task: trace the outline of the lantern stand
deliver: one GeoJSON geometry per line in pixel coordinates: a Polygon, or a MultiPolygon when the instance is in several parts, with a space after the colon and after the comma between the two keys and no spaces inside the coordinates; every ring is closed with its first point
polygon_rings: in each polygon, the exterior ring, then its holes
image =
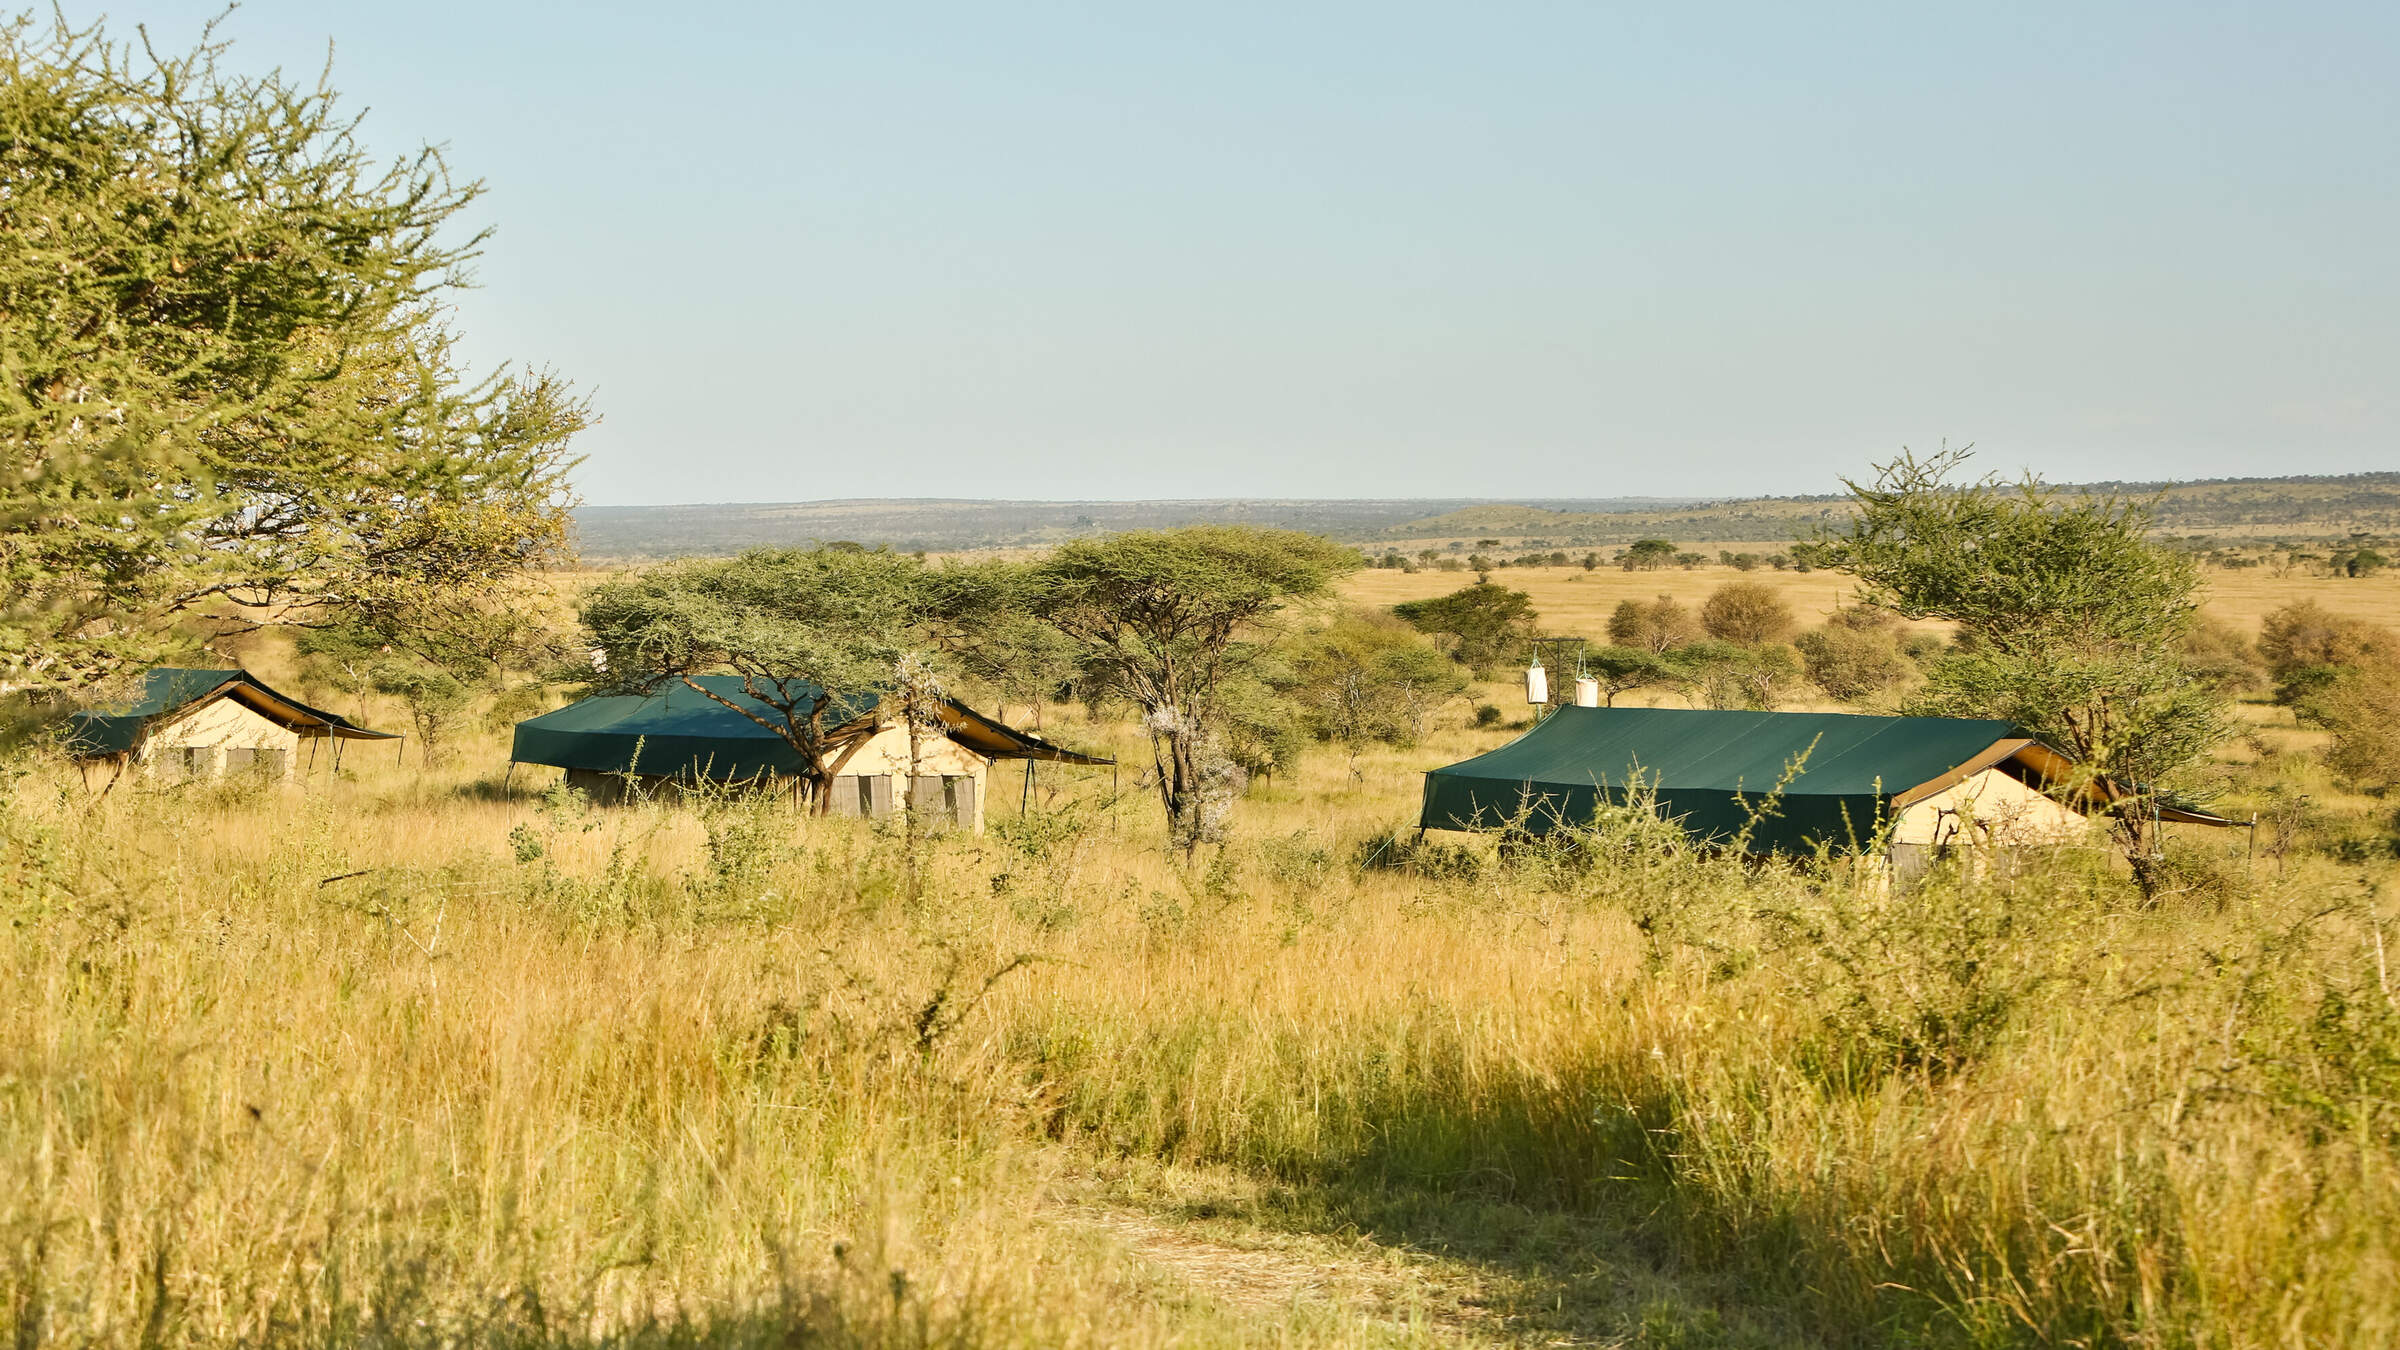
{"type": "Polygon", "coordinates": [[[1538,723],[1565,704],[1557,696],[1560,690],[1552,685],[1553,672],[1572,670],[1573,674],[1560,680],[1572,697],[1575,686],[1588,678],[1586,663],[1587,640],[1582,638],[1534,638],[1531,643],[1531,662],[1526,673],[1527,702],[1536,708],[1534,720],[1538,723]]]}

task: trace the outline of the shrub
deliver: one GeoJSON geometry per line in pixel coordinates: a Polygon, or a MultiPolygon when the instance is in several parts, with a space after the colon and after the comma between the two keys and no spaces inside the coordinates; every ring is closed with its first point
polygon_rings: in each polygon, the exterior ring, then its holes
{"type": "Polygon", "coordinates": [[[2229,696],[2254,692],[2266,686],[2265,672],[2254,645],[2236,628],[2205,614],[2196,616],[2183,641],[2184,663],[2193,676],[2212,689],[2229,696]]]}
{"type": "Polygon", "coordinates": [[[1915,666],[1903,653],[1895,633],[1890,628],[1863,628],[1831,624],[1801,635],[1794,644],[1804,657],[1808,678],[1832,698],[1857,703],[1893,689],[1914,674],[1915,666]]]}
{"type": "Polygon", "coordinates": [[[1797,625],[1792,609],[1773,588],[1760,582],[1734,581],[1718,587],[1702,606],[1699,620],[1710,636],[1726,641],[1753,646],[1785,640],[1797,625]]]}
{"type": "Polygon", "coordinates": [[[1618,604],[1607,623],[1611,643],[1658,653],[1695,641],[1704,631],[1689,610],[1671,596],[1662,594],[1649,603],[1627,599],[1618,604]]]}
{"type": "Polygon", "coordinates": [[[2400,661],[2376,661],[2344,669],[2307,701],[2306,713],[2334,735],[2326,762],[2336,773],[2362,786],[2385,788],[2400,784],[2400,661]]]}

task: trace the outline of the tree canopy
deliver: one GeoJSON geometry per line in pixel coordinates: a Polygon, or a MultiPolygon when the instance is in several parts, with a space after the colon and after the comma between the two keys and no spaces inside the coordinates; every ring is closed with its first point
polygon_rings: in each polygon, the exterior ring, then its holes
{"type": "Polygon", "coordinates": [[[1025,579],[1033,610],[1076,643],[1091,669],[1143,712],[1153,751],[1157,783],[1173,843],[1187,852],[1214,831],[1217,812],[1211,805],[1231,763],[1213,744],[1220,737],[1220,693],[1253,647],[1237,640],[1249,629],[1295,601],[1322,596],[1358,561],[1353,551],[1312,534],[1238,526],[1200,526],[1164,531],[1139,531],[1069,542],[1030,567],[1025,579]]]}
{"type": "Polygon", "coordinates": [[[431,147],[383,164],[371,158],[329,86],[231,73],[213,36],[180,56],[115,43],[102,30],[20,18],[0,24],[0,552],[0,683],[55,690],[91,684],[188,643],[178,623],[203,616],[225,626],[352,621],[416,649],[488,651],[507,642],[526,609],[490,603],[495,592],[566,545],[568,441],[591,420],[585,404],[554,376],[503,371],[478,378],[462,369],[441,297],[462,284],[484,236],[455,230],[481,185],[455,181],[431,147]]]}
{"type": "MultiPolygon", "coordinates": [[[[1880,467],[1872,484],[1850,484],[1859,509],[1848,531],[1829,540],[1831,562],[1859,579],[1863,600],[1909,618],[1949,620],[1959,626],[1959,645],[1932,661],[1909,712],[2012,719],[2138,794],[2155,793],[2224,735],[2223,699],[2183,667],[2183,639],[2197,610],[2199,581],[2193,558],[2151,542],[2145,503],[2093,497],[2060,498],[2031,482],[2008,488],[1991,477],[1962,484],[1949,481],[1967,452],[1951,451],[1923,458],[1906,455],[1880,467]]],[[[2154,844],[2137,804],[2116,813],[2117,829],[2139,870],[2154,844]]]]}
{"type": "Polygon", "coordinates": [[[890,551],[754,549],[732,558],[671,563],[601,585],[586,597],[579,612],[605,663],[604,681],[615,687],[645,692],[666,680],[679,680],[780,737],[801,757],[803,778],[820,801],[827,736],[864,697],[890,686],[903,656],[922,640],[928,606],[923,564],[890,551]],[[738,675],[746,694],[774,711],[769,718],[715,695],[691,677],[716,671],[738,675]]]}
{"type": "Polygon", "coordinates": [[[1446,595],[1394,605],[1393,613],[1421,632],[1448,636],[1456,640],[1452,654],[1459,662],[1480,671],[1488,671],[1520,652],[1533,635],[1537,615],[1527,593],[1481,581],[1446,595]]]}

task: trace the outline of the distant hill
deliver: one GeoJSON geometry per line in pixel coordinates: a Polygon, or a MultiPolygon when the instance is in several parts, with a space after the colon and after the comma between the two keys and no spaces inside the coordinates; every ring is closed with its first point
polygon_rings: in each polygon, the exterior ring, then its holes
{"type": "MultiPolygon", "coordinates": [[[[1079,536],[1198,523],[1246,523],[1307,530],[1365,545],[1493,538],[1508,546],[1581,547],[1620,544],[1651,534],[1681,541],[1768,541],[1800,538],[1848,516],[1846,495],[1744,498],[1474,499],[1203,499],[1120,502],[870,499],[774,504],[710,504],[582,508],[575,515],[585,559],[603,562],[728,553],[755,546],[803,546],[840,540],[899,549],[946,552],[1043,546],[1079,536]]],[[[2181,483],[2093,483],[2063,490],[2158,498],[2161,532],[2264,539],[2400,533],[2400,472],[2334,476],[2210,480],[2181,483]]]]}
{"type": "MultiPolygon", "coordinates": [[[[1475,498],[1326,500],[1206,499],[1122,502],[931,499],[860,499],[778,504],[710,504],[582,508],[576,514],[581,551],[588,560],[631,560],[730,552],[754,546],[800,546],[842,540],[906,550],[955,551],[1039,546],[1078,536],[1200,523],[1244,523],[1299,529],[1346,539],[1382,538],[1406,523],[1479,504],[1475,498]]],[[[1703,498],[1616,498],[1612,499],[1537,499],[1527,504],[1537,508],[1582,514],[1670,510],[1703,498]]]]}
{"type": "MultiPolygon", "coordinates": [[[[1393,542],[1488,536],[1516,546],[1535,539],[1557,547],[1621,544],[1648,534],[1689,541],[1798,539],[1849,517],[1847,494],[1719,500],[1665,508],[1571,511],[1527,505],[1479,504],[1421,518],[1386,534],[1393,542]]],[[[2157,499],[2156,522],[2161,534],[2221,534],[2229,537],[2336,536],[2359,531],[2379,535],[2400,532],[2400,472],[2353,475],[2209,480],[2180,483],[2110,482],[2060,486],[2059,491],[2157,499]]]]}

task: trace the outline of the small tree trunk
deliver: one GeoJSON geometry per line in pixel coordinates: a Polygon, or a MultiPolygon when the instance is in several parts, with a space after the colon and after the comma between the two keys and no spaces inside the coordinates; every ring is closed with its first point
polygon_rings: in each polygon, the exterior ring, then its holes
{"type": "Polygon", "coordinates": [[[1190,860],[1200,842],[1203,826],[1197,748],[1189,728],[1180,727],[1167,735],[1167,743],[1172,770],[1172,783],[1168,794],[1171,840],[1190,860]]]}

